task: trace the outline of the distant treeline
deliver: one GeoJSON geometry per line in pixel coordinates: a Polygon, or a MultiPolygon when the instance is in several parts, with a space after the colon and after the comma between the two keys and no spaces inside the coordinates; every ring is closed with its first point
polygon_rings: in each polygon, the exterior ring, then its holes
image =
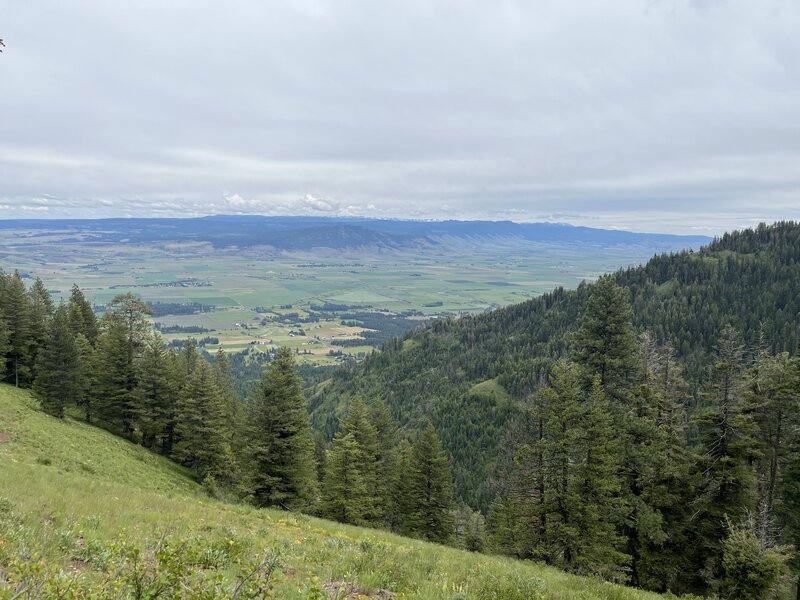
{"type": "Polygon", "coordinates": [[[205,333],[213,330],[200,326],[165,325],[159,322],[154,322],[154,328],[162,333],[168,334],[173,333],[190,334],[205,333]]]}
{"type": "Polygon", "coordinates": [[[163,302],[157,301],[155,302],[148,302],[147,304],[153,317],[159,317],[169,315],[187,315],[213,311],[215,306],[196,302],[179,303],[163,302]]]}

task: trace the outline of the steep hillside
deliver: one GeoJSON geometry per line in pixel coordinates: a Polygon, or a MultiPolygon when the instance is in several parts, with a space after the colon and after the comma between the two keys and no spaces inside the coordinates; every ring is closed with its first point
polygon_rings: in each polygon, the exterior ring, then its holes
{"type": "MultiPolygon", "coordinates": [[[[230,598],[239,590],[239,597],[320,598],[578,599],[645,599],[659,596],[569,575],[543,566],[464,552],[376,531],[346,526],[286,512],[256,509],[210,499],[181,467],[99,429],[70,419],[60,421],[41,413],[29,392],[2,385],[0,389],[0,598],[113,598],[157,597],[230,598]],[[259,589],[271,588],[273,595],[261,597],[259,589]]],[[[475,393],[492,393],[490,384],[475,393]]]]}
{"type": "MultiPolygon", "coordinates": [[[[499,443],[521,400],[539,384],[552,358],[565,355],[593,286],[584,283],[573,291],[559,289],[527,302],[499,309],[489,314],[436,322],[393,342],[359,366],[339,372],[317,390],[311,402],[316,425],[330,436],[348,399],[358,392],[366,399],[380,397],[386,401],[396,420],[409,428],[426,415],[431,417],[452,457],[457,489],[461,497],[473,506],[485,509],[494,495],[491,479],[499,443]]],[[[724,235],[698,252],[688,251],[655,257],[644,266],[615,273],[617,282],[628,289],[633,305],[635,326],[673,344],[685,362],[688,378],[695,390],[702,383],[709,354],[720,331],[728,322],[739,330],[749,349],[763,343],[774,351],[795,351],[800,335],[800,224],[788,222],[724,235]]]]}

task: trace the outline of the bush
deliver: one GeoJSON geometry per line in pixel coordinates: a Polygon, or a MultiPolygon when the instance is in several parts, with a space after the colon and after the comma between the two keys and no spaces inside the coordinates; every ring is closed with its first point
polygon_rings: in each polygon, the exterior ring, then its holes
{"type": "Polygon", "coordinates": [[[723,597],[733,600],[759,600],[769,598],[776,587],[785,568],[787,557],[781,548],[764,548],[750,527],[732,527],[728,536],[724,542],[722,564],[724,571],[722,586],[723,597]]]}

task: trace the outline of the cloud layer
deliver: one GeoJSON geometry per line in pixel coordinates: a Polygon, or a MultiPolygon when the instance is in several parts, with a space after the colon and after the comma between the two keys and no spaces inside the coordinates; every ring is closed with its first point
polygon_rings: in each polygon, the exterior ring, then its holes
{"type": "Polygon", "coordinates": [[[266,3],[251,0],[112,3],[94,0],[50,1],[6,5],[0,25],[7,47],[0,60],[0,218],[56,216],[189,215],[217,213],[335,214],[429,218],[479,218],[546,219],[641,230],[714,232],[763,220],[800,217],[800,6],[795,0],[612,0],[608,2],[361,1],[266,3]]]}

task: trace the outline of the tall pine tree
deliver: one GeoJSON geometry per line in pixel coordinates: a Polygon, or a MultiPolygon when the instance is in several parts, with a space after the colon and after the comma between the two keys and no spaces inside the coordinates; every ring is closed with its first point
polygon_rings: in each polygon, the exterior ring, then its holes
{"type": "Polygon", "coordinates": [[[69,328],[67,308],[62,304],[57,309],[50,325],[44,346],[39,354],[37,365],[37,376],[34,386],[34,391],[40,399],[44,410],[50,414],[63,419],[67,405],[79,403],[81,395],[81,388],[78,350],[69,328]]]}
{"type": "Polygon", "coordinates": [[[248,491],[258,506],[278,506],[290,509],[311,510],[317,501],[318,487],[314,454],[314,442],[300,377],[296,372],[293,355],[290,349],[284,347],[279,349],[275,357],[267,366],[262,380],[250,400],[248,408],[248,440],[246,452],[247,459],[248,491]]]}

